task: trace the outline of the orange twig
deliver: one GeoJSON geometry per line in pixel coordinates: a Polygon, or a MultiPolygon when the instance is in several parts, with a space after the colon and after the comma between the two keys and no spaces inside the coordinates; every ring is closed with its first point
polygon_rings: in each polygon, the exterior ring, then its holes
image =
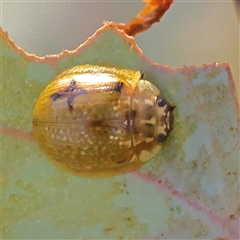
{"type": "Polygon", "coordinates": [[[168,9],[173,2],[173,0],[142,0],[147,3],[143,9],[139,12],[139,14],[128,23],[126,24],[117,24],[118,28],[124,30],[126,34],[130,35],[128,36],[133,36],[150,28],[152,24],[156,23],[154,22],[159,22],[161,18],[168,9]]]}

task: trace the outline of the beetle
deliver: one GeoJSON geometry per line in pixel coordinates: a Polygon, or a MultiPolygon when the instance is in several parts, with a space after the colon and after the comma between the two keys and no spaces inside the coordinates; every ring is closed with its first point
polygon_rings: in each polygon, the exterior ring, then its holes
{"type": "Polygon", "coordinates": [[[159,151],[163,142],[167,139],[173,128],[173,113],[174,107],[167,102],[161,95],[160,91],[155,85],[148,81],[143,79],[143,75],[138,71],[125,68],[120,68],[92,65],[78,65],[65,71],[55,78],[41,93],[36,102],[33,113],[33,124],[32,133],[34,138],[39,145],[41,150],[60,168],[74,175],[90,177],[105,177],[117,175],[137,170],[141,167],[143,163],[154,157],[159,151]]]}

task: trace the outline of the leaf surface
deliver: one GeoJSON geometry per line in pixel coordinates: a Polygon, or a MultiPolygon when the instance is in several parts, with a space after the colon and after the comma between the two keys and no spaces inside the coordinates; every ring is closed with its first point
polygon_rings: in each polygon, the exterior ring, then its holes
{"type": "Polygon", "coordinates": [[[8,39],[7,34],[1,31],[2,44],[1,49],[2,80],[1,99],[2,113],[1,117],[2,147],[2,226],[3,238],[33,239],[38,238],[58,239],[73,238],[124,239],[157,238],[188,238],[203,239],[219,237],[237,238],[239,234],[238,226],[239,148],[239,106],[237,101],[236,90],[228,64],[216,64],[176,69],[153,63],[145,57],[132,38],[117,29],[114,23],[108,23],[74,51],[65,51],[57,55],[42,58],[27,54],[8,39]],[[144,73],[144,77],[157,85],[166,99],[176,107],[174,129],[169,139],[156,157],[144,165],[140,171],[116,177],[101,179],[75,177],[60,171],[50,164],[31,137],[32,113],[36,98],[52,78],[64,70],[73,66],[87,63],[136,69],[144,73]]]}

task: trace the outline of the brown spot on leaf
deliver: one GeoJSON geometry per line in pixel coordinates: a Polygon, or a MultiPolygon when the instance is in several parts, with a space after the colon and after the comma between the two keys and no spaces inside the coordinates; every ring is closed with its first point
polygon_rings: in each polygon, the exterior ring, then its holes
{"type": "Polygon", "coordinates": [[[212,239],[214,240],[229,240],[229,238],[228,238],[217,237],[217,238],[212,239]]]}
{"type": "Polygon", "coordinates": [[[114,230],[115,229],[117,228],[115,227],[107,227],[109,228],[105,228],[103,231],[103,232],[108,233],[114,230]]]}
{"type": "Polygon", "coordinates": [[[230,220],[235,220],[236,219],[235,215],[232,214],[229,216],[230,220]]]}

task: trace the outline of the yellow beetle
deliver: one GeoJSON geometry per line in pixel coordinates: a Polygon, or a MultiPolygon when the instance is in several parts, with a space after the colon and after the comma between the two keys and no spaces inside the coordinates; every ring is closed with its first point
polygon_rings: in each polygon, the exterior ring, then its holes
{"type": "Polygon", "coordinates": [[[42,92],[36,102],[33,114],[33,136],[43,152],[47,155],[62,169],[72,174],[81,176],[94,177],[104,177],[122,174],[139,169],[143,163],[151,159],[157,154],[161,147],[161,143],[165,141],[173,128],[173,108],[167,101],[161,97],[160,92],[157,87],[148,81],[142,79],[142,73],[133,70],[91,65],[79,65],[65,71],[53,80],[42,92]]]}

